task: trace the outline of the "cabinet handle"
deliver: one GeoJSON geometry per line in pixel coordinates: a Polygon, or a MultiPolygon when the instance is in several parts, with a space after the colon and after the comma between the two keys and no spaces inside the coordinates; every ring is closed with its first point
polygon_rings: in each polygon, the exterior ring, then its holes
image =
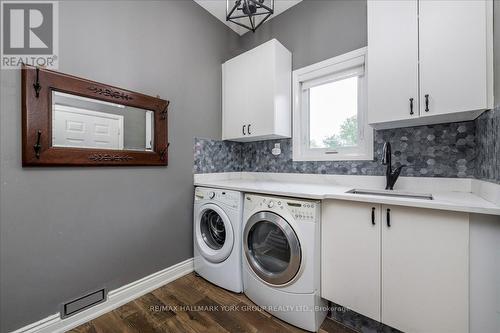
{"type": "Polygon", "coordinates": [[[387,217],[386,215],[387,227],[391,228],[389,227],[391,227],[390,214],[390,209],[387,209],[387,217]]]}
{"type": "Polygon", "coordinates": [[[242,130],[243,135],[246,135],[245,130],[246,125],[243,125],[242,130]]]}
{"type": "Polygon", "coordinates": [[[251,134],[250,130],[251,124],[248,124],[248,126],[247,131],[250,136],[251,134]]]}
{"type": "Polygon", "coordinates": [[[425,97],[425,112],[429,112],[429,94],[426,94],[425,97]]]}
{"type": "Polygon", "coordinates": [[[414,113],[413,108],[413,104],[414,98],[411,98],[409,99],[410,103],[410,115],[413,115],[414,113]]]}
{"type": "Polygon", "coordinates": [[[371,215],[371,219],[372,225],[373,225],[377,224],[375,222],[375,207],[372,207],[371,215]]]}

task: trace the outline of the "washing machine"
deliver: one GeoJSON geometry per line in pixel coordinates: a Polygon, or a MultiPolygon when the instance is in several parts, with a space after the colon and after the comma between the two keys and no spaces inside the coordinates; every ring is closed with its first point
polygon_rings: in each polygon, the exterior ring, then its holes
{"type": "Polygon", "coordinates": [[[195,188],[194,209],[194,269],[201,277],[222,288],[238,293],[243,292],[242,277],[242,263],[241,244],[243,201],[243,194],[235,191],[198,187],[195,188]]]}
{"type": "Polygon", "coordinates": [[[246,194],[244,202],[243,225],[243,275],[244,293],[255,303],[271,314],[295,326],[314,332],[318,330],[327,313],[327,304],[320,296],[320,202],[316,201],[251,194],[246,194]]]}

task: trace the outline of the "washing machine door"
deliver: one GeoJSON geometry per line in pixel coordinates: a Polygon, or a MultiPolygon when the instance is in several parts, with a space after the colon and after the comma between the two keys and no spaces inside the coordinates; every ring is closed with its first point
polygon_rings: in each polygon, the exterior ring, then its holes
{"type": "Polygon", "coordinates": [[[234,245],[234,237],[232,225],[226,213],[218,206],[214,204],[205,204],[199,209],[195,223],[195,241],[201,255],[210,262],[217,263],[224,261],[230,255],[234,245]]]}
{"type": "Polygon", "coordinates": [[[296,276],[299,271],[302,258],[301,249],[298,237],[288,222],[280,216],[271,212],[258,212],[250,217],[246,224],[244,232],[244,249],[246,258],[249,265],[253,272],[264,281],[273,285],[283,285],[290,281],[296,276]]]}

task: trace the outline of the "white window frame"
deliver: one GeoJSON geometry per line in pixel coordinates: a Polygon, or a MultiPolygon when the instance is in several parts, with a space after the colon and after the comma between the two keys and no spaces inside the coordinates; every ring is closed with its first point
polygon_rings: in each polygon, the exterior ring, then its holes
{"type": "Polygon", "coordinates": [[[373,128],[368,125],[366,93],[367,87],[366,68],[366,47],[364,47],[318,63],[293,71],[293,160],[298,161],[329,161],[352,160],[373,160],[374,154],[373,128]],[[359,76],[358,83],[358,131],[359,143],[356,148],[346,147],[335,150],[328,148],[309,148],[309,113],[307,96],[303,91],[303,84],[311,85],[314,81],[327,83],[329,81],[333,82],[340,79],[349,77],[348,69],[362,66],[363,70],[363,74],[359,76]]]}

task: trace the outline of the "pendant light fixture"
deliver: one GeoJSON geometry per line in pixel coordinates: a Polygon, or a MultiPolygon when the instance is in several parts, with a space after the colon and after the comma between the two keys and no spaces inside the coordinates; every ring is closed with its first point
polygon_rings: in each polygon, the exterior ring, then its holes
{"type": "Polygon", "coordinates": [[[263,24],[270,16],[274,14],[274,0],[226,0],[227,4],[226,9],[226,20],[232,22],[253,32],[263,24]]]}

